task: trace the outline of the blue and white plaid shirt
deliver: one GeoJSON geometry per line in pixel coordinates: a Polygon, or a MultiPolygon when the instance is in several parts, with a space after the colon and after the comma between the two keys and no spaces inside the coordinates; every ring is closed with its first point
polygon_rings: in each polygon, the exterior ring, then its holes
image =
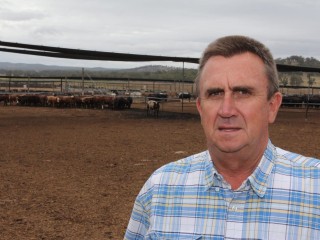
{"type": "Polygon", "coordinates": [[[142,189],[136,199],[130,221],[125,235],[125,239],[225,239],[272,239],[276,240],[291,239],[303,240],[320,239],[320,160],[306,157],[274,147],[269,140],[267,148],[259,165],[250,177],[235,192],[215,169],[208,151],[203,152],[166,165],[154,172],[142,189]]]}

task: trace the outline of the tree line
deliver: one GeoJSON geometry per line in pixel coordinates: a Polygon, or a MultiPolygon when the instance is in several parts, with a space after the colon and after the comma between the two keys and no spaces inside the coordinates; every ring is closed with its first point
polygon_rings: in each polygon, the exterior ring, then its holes
{"type": "MultiPolygon", "coordinates": [[[[320,68],[320,61],[315,58],[311,57],[309,57],[305,58],[301,56],[295,56],[295,55],[290,57],[284,58],[279,58],[275,60],[277,64],[293,65],[298,66],[309,67],[313,67],[320,68]]],[[[288,86],[300,86],[304,84],[303,75],[303,73],[299,72],[291,72],[289,73],[279,73],[279,80],[281,85],[285,87],[288,86]]],[[[307,85],[311,87],[316,84],[317,78],[319,75],[320,77],[319,73],[307,73],[307,82],[306,80],[307,85]]]]}

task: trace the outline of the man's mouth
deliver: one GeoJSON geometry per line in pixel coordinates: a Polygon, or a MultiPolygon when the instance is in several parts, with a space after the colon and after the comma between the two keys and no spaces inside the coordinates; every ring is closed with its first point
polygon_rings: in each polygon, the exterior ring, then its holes
{"type": "Polygon", "coordinates": [[[218,127],[219,132],[220,131],[229,132],[234,132],[239,130],[242,128],[236,127],[218,127]]]}

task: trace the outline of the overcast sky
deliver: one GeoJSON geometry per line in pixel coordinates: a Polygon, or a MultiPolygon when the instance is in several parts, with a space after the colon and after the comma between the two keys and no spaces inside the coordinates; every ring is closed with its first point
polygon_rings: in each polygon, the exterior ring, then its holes
{"type": "MultiPolygon", "coordinates": [[[[221,36],[238,34],[252,37],[264,43],[269,47],[275,58],[297,55],[305,57],[314,57],[320,60],[320,0],[191,0],[64,0],[0,0],[0,41],[4,41],[60,47],[126,53],[186,57],[200,57],[203,50],[210,42],[221,36]]],[[[140,65],[159,64],[154,62],[142,63],[99,61],[86,61],[59,59],[0,52],[0,62],[41,63],[51,65],[61,65],[85,67],[132,67],[140,65]]],[[[173,65],[169,62],[163,62],[162,65],[173,65]]]]}

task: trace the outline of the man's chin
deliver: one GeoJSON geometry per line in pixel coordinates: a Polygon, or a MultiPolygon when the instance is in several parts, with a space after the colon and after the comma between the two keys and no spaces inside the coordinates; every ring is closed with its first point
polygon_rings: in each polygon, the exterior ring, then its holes
{"type": "Polygon", "coordinates": [[[214,144],[213,143],[213,148],[218,150],[219,151],[223,153],[230,153],[230,154],[239,152],[240,151],[244,148],[244,144],[234,143],[229,141],[229,142],[214,144]]]}

